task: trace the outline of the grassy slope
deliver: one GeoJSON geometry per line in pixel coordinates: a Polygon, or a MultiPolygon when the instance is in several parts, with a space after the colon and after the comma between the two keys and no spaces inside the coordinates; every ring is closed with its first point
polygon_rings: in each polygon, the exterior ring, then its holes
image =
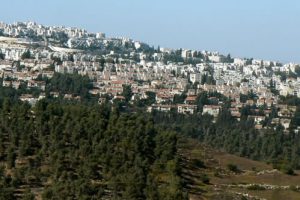
{"type": "Polygon", "coordinates": [[[191,200],[206,199],[242,199],[242,196],[237,194],[238,193],[248,194],[255,197],[251,199],[258,199],[283,200],[296,200],[300,199],[300,192],[289,188],[283,189],[252,190],[246,188],[234,187],[228,187],[228,185],[237,184],[235,185],[256,184],[267,184],[275,186],[273,187],[284,186],[293,186],[300,185],[300,170],[295,172],[299,175],[290,176],[278,171],[274,171],[271,166],[265,163],[251,160],[211,149],[202,145],[198,142],[194,140],[181,138],[179,144],[180,153],[183,159],[183,175],[187,183],[186,187],[190,194],[191,200]],[[227,164],[235,164],[242,171],[239,173],[233,173],[227,169],[227,164]],[[196,168],[194,160],[199,160],[197,159],[204,161],[206,168],[196,168]],[[203,184],[203,174],[207,174],[210,180],[210,184],[203,184]]]}

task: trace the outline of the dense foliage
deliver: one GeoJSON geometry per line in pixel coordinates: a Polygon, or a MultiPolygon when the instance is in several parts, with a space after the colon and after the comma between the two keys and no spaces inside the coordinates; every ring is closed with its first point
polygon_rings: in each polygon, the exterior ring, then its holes
{"type": "MultiPolygon", "coordinates": [[[[17,90],[0,86],[0,199],[12,199],[16,198],[31,199],[40,194],[43,199],[172,199],[186,199],[181,174],[180,158],[177,153],[177,134],[196,138],[204,143],[237,155],[257,160],[262,160],[272,163],[274,167],[282,170],[288,174],[294,174],[293,169],[300,168],[300,136],[293,132],[285,134],[281,126],[259,131],[254,129],[254,123],[246,117],[254,110],[250,106],[242,108],[240,122],[236,121],[227,110],[230,104],[227,98],[217,93],[202,93],[197,97],[198,113],[191,115],[182,115],[173,110],[167,113],[155,112],[149,114],[143,112],[147,106],[155,103],[155,92],[146,92],[147,99],[136,99],[133,105],[129,102],[133,94],[129,85],[123,85],[125,101],[109,103],[98,105],[98,97],[90,94],[89,90],[92,86],[88,77],[84,76],[64,74],[55,74],[52,79],[42,79],[47,82],[46,92],[46,98],[33,106],[18,100],[21,95],[29,93],[38,95],[42,92],[38,89],[29,89],[22,87],[17,90]],[[203,105],[217,103],[211,97],[216,97],[224,102],[224,106],[215,124],[211,115],[201,115],[203,105]],[[64,100],[65,93],[79,96],[80,100],[64,100]],[[50,92],[59,92],[60,96],[56,98],[51,97],[50,92]]],[[[281,99],[281,103],[297,106],[297,110],[292,120],[292,127],[300,126],[300,100],[292,95],[281,99]]],[[[175,96],[174,101],[181,104],[186,96],[184,94],[175,96]]],[[[253,92],[240,97],[242,101],[255,98],[253,92]]],[[[267,123],[278,113],[272,107],[272,112],[266,122],[267,123]]]]}
{"type": "Polygon", "coordinates": [[[48,87],[48,91],[52,91],[59,92],[62,94],[69,94],[76,95],[80,96],[84,98],[89,98],[90,94],[89,95],[89,90],[93,88],[93,87],[90,80],[88,76],[83,76],[76,74],[65,74],[55,73],[53,77],[49,80],[48,87]]]}
{"type": "MultiPolygon", "coordinates": [[[[261,131],[254,129],[253,121],[247,119],[242,117],[241,121],[239,122],[232,118],[229,112],[224,108],[217,119],[216,123],[211,123],[213,116],[196,114],[192,116],[181,115],[176,113],[162,113],[156,112],[152,114],[156,125],[170,131],[174,131],[197,139],[216,148],[224,150],[227,152],[250,158],[256,160],[260,160],[269,162],[273,164],[274,168],[280,169],[286,172],[291,169],[300,168],[300,135],[296,133],[285,134],[281,126],[276,127],[276,130],[270,129],[261,131]]],[[[299,114],[293,118],[294,121],[299,119],[299,114]]]]}
{"type": "MultiPolygon", "coordinates": [[[[136,114],[121,114],[116,111],[111,111],[109,106],[96,106],[90,107],[79,104],[68,105],[45,100],[41,101],[33,108],[25,103],[13,103],[8,100],[4,100],[0,109],[0,163],[2,167],[0,171],[2,175],[0,181],[0,199],[13,199],[17,197],[17,191],[23,188],[41,188],[43,199],[154,199],[185,199],[180,176],[179,160],[176,155],[177,147],[177,138],[175,133],[156,129],[151,118],[136,114]]],[[[29,190],[24,192],[21,196],[30,198],[34,195],[29,190]]]]}

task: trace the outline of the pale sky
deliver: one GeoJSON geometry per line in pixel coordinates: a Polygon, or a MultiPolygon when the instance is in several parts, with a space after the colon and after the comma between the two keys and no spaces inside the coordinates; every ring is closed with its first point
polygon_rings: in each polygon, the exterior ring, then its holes
{"type": "Polygon", "coordinates": [[[0,20],[9,23],[17,21],[33,21],[47,25],[61,25],[81,27],[93,32],[103,32],[110,36],[122,36],[145,42],[151,45],[164,47],[216,51],[238,57],[258,58],[276,60],[284,62],[300,62],[300,0],[294,0],[171,0],[48,0],[9,0],[1,2],[0,13],[0,20]]]}

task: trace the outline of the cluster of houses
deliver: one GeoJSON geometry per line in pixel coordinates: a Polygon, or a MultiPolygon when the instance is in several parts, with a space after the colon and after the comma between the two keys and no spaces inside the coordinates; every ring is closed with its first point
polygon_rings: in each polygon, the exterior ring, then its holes
{"type": "Polygon", "coordinates": [[[18,41],[19,44],[48,44],[55,40],[60,39],[65,43],[58,45],[67,47],[71,49],[82,48],[104,48],[110,46],[118,46],[127,45],[132,46],[138,49],[147,44],[125,38],[106,38],[106,34],[101,32],[95,33],[91,33],[84,29],[74,27],[56,26],[46,26],[32,22],[17,22],[9,24],[0,21],[0,32],[5,36],[13,38],[18,41]],[[37,41],[42,42],[38,43],[37,41]]]}
{"type": "MultiPolygon", "coordinates": [[[[277,62],[251,59],[235,58],[231,59],[216,52],[183,50],[177,50],[162,48],[149,53],[143,51],[143,43],[124,38],[106,38],[104,33],[89,33],[83,29],[63,27],[48,27],[31,22],[10,24],[0,23],[0,29],[5,36],[0,38],[0,53],[4,59],[0,59],[0,75],[3,79],[3,86],[18,89],[22,84],[29,88],[37,88],[44,92],[47,84],[38,77],[52,78],[55,73],[88,75],[94,87],[89,92],[94,95],[100,95],[99,102],[103,102],[103,96],[109,95],[114,99],[124,100],[123,94],[123,85],[130,85],[132,92],[132,102],[142,99],[147,99],[149,92],[155,93],[155,103],[147,108],[148,112],[155,110],[163,112],[168,112],[172,110],[185,114],[192,114],[199,113],[212,115],[216,119],[222,108],[223,102],[215,97],[209,97],[209,103],[200,109],[197,102],[197,97],[201,92],[219,93],[231,100],[230,112],[233,117],[240,121],[242,109],[247,106],[251,108],[248,118],[254,121],[257,129],[263,129],[275,108],[276,114],[268,123],[274,125],[281,124],[287,131],[297,107],[279,104],[279,96],[294,95],[300,97],[300,79],[298,75],[300,69],[299,65],[290,63],[283,65],[277,62]],[[120,45],[124,48],[128,47],[129,52],[119,53],[113,51],[97,54],[91,51],[75,50],[70,48],[78,48],[84,41],[87,45],[102,49],[112,45],[120,45]],[[50,37],[56,37],[59,33],[64,33],[68,39],[64,47],[54,48],[50,37]],[[163,60],[167,55],[174,54],[182,58],[183,62],[172,62],[163,60]],[[32,36],[48,38],[47,44],[35,43],[31,41],[32,36]],[[184,101],[179,104],[174,102],[174,96],[186,94],[184,101]],[[253,93],[256,97],[252,99],[242,100],[241,96],[253,93]],[[23,53],[30,51],[30,58],[22,58],[23,53]],[[191,59],[195,59],[196,63],[184,62],[191,59]]],[[[22,95],[21,100],[33,103],[44,97],[43,93],[39,98],[31,95],[22,95]]],[[[65,99],[81,99],[73,94],[66,94],[65,99]]],[[[59,96],[59,91],[56,91],[52,96],[59,96]]]]}
{"type": "MultiPolygon", "coordinates": [[[[284,104],[280,104],[278,97],[274,96],[267,97],[264,93],[256,99],[249,99],[244,102],[241,101],[240,94],[236,91],[230,92],[226,92],[227,87],[221,87],[214,85],[208,85],[204,84],[201,88],[196,90],[196,94],[194,89],[190,89],[187,93],[188,95],[185,99],[183,104],[154,104],[148,107],[147,111],[150,112],[154,110],[163,112],[167,112],[175,110],[179,113],[186,114],[194,114],[199,112],[203,115],[208,114],[213,117],[213,122],[215,122],[223,108],[224,103],[219,98],[215,97],[209,97],[206,105],[201,105],[204,107],[199,111],[197,99],[198,95],[204,92],[208,93],[216,92],[225,96],[230,100],[230,106],[229,111],[232,117],[239,121],[240,121],[244,114],[248,120],[252,120],[254,124],[256,129],[264,129],[281,125],[287,133],[290,128],[292,118],[294,117],[297,107],[284,104]],[[248,113],[243,113],[243,110],[247,110],[248,113]]],[[[243,92],[247,92],[244,89],[243,92]]],[[[296,131],[298,131],[298,127],[296,131]]]]}

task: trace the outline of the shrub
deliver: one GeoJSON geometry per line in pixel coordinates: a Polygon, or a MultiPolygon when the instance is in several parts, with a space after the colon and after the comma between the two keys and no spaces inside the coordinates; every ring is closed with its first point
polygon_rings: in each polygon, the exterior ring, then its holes
{"type": "Polygon", "coordinates": [[[211,183],[210,182],[210,181],[209,177],[205,174],[204,173],[201,177],[201,179],[202,183],[207,184],[211,183]]]}
{"type": "Polygon", "coordinates": [[[214,176],[219,178],[223,178],[221,174],[217,171],[215,173],[214,171],[214,176]]]}
{"type": "Polygon", "coordinates": [[[299,186],[292,185],[288,187],[290,188],[289,189],[296,192],[300,192],[300,190],[299,186]]]}
{"type": "Polygon", "coordinates": [[[294,170],[290,167],[287,167],[283,169],[284,173],[288,175],[295,175],[295,174],[294,170]]]}
{"type": "Polygon", "coordinates": [[[237,173],[241,172],[240,171],[238,167],[236,165],[232,164],[228,164],[227,167],[230,171],[237,173]]]}
{"type": "Polygon", "coordinates": [[[198,168],[205,168],[205,165],[203,161],[198,159],[193,159],[192,162],[193,166],[197,167],[198,168]]]}
{"type": "Polygon", "coordinates": [[[254,184],[255,185],[251,185],[246,188],[249,190],[264,190],[266,189],[262,186],[254,184]]]}

